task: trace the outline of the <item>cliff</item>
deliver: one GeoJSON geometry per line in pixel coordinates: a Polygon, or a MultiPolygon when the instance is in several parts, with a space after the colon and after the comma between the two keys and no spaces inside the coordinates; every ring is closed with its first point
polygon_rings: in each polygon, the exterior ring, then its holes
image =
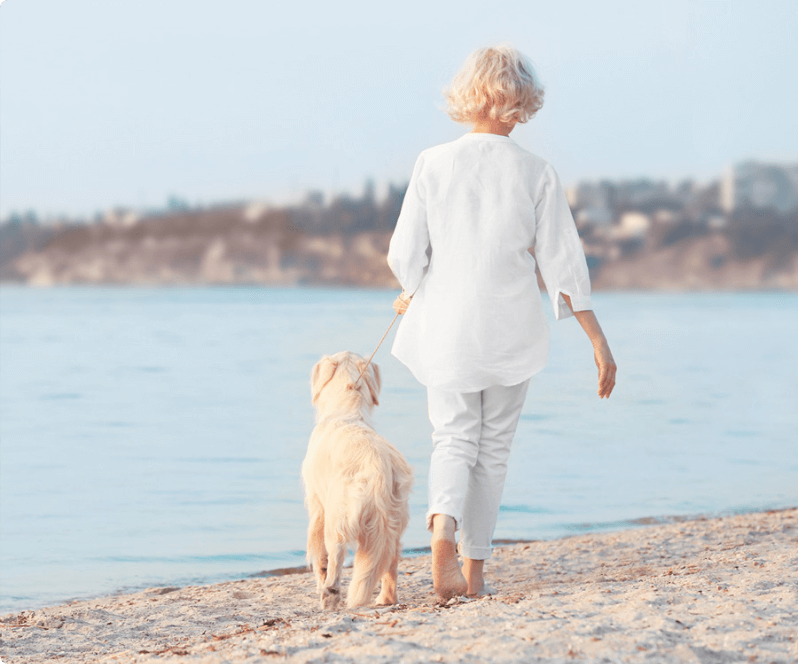
{"type": "Polygon", "coordinates": [[[702,237],[685,239],[670,246],[652,250],[645,250],[606,263],[593,275],[592,286],[597,290],[767,290],[798,290],[798,252],[793,250],[789,255],[777,260],[771,253],[743,258],[735,256],[732,243],[726,233],[716,232],[702,237]]]}

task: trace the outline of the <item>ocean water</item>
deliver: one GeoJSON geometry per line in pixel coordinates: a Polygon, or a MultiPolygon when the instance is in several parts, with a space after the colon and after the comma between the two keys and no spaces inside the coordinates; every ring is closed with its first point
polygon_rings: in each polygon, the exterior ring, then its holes
{"type": "MultiPolygon", "coordinates": [[[[346,349],[369,355],[391,320],[394,292],[333,289],[210,288],[178,289],[90,288],[32,289],[0,288],[0,612],[29,609],[69,600],[153,586],[218,581],[303,564],[306,520],[299,471],[313,423],[308,374],[320,356],[346,349]]],[[[597,399],[591,346],[574,319],[554,323],[549,367],[533,379],[516,437],[496,537],[542,539],[589,531],[633,527],[671,517],[798,506],[798,293],[697,294],[598,293],[594,303],[619,365],[618,386],[609,402],[597,399]]],[[[382,402],[375,415],[377,429],[403,451],[414,468],[417,482],[411,499],[411,523],[402,541],[408,550],[428,544],[423,517],[430,434],[424,390],[389,353],[393,330],[375,359],[383,374],[382,402]]]]}

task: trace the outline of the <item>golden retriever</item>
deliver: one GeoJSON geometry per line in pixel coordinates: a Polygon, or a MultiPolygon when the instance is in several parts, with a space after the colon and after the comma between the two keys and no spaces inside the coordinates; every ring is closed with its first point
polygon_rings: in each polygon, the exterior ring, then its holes
{"type": "Polygon", "coordinates": [[[378,579],[382,582],[377,604],[397,604],[397,569],[400,552],[400,538],[409,520],[408,499],[413,480],[412,470],[400,452],[374,430],[370,422],[370,415],[378,400],[381,384],[379,368],[371,363],[361,379],[356,380],[367,362],[358,355],[345,351],[321,359],[313,368],[311,379],[312,402],[316,409],[316,422],[302,467],[306,504],[310,519],[307,550],[308,562],[315,574],[322,609],[334,609],[340,601],[340,576],[348,545],[356,544],[352,581],[349,586],[346,603],[349,608],[370,604],[378,579]]]}

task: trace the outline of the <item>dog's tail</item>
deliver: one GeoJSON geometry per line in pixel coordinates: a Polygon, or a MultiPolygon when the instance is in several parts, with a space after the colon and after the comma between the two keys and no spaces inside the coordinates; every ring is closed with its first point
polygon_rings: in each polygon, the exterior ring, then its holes
{"type": "Polygon", "coordinates": [[[352,581],[349,586],[347,597],[347,607],[352,608],[371,603],[375,588],[380,579],[398,559],[400,551],[400,539],[409,519],[407,500],[412,486],[412,471],[402,456],[392,448],[389,454],[375,455],[374,462],[382,467],[381,471],[362,478],[361,499],[356,501],[359,505],[359,515],[357,533],[357,549],[354,560],[352,581]]]}

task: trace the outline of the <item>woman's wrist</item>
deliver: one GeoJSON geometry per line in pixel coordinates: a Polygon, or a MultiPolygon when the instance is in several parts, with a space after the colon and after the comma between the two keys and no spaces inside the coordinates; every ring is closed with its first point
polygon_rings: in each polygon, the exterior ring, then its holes
{"type": "Polygon", "coordinates": [[[591,340],[592,344],[595,350],[604,349],[608,349],[609,345],[607,340],[605,336],[602,334],[591,340]]]}

